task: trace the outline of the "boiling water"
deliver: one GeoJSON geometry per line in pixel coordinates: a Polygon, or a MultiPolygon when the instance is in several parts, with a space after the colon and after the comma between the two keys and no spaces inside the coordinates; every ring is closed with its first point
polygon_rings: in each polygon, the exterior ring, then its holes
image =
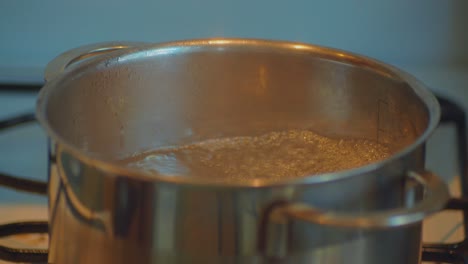
{"type": "Polygon", "coordinates": [[[208,140],[188,145],[171,148],[160,149],[136,155],[121,161],[128,166],[144,170],[155,174],[164,175],[199,177],[211,178],[215,180],[240,181],[253,178],[262,179],[266,178],[275,179],[290,177],[298,177],[337,171],[359,167],[385,158],[390,155],[389,149],[384,146],[372,141],[352,139],[334,139],[321,136],[309,131],[295,130],[283,132],[272,132],[261,136],[251,137],[234,137],[208,140]]]}

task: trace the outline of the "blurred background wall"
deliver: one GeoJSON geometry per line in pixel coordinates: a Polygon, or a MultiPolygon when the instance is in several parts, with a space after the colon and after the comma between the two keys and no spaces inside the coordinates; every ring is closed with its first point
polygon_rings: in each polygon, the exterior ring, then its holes
{"type": "Polygon", "coordinates": [[[124,40],[157,42],[200,37],[249,37],[279,39],[308,42],[358,52],[398,66],[414,65],[424,67],[467,64],[468,58],[468,1],[417,0],[413,1],[402,0],[384,1],[373,0],[351,1],[342,0],[314,1],[240,0],[234,1],[198,0],[138,0],[134,1],[114,0],[92,0],[70,1],[46,0],[0,0],[0,76],[14,69],[25,70],[20,74],[35,78],[41,78],[43,68],[53,57],[68,49],[88,43],[113,40],[124,40]]]}

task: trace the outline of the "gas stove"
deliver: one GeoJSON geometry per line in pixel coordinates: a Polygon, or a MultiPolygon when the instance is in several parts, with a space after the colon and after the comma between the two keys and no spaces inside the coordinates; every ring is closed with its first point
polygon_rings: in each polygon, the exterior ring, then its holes
{"type": "MultiPolygon", "coordinates": [[[[3,86],[0,92],[0,183],[9,187],[0,189],[0,237],[6,237],[0,240],[0,258],[8,258],[16,261],[16,251],[7,248],[27,248],[41,256],[47,247],[47,199],[43,195],[45,186],[41,182],[47,180],[47,161],[45,155],[47,147],[47,142],[45,133],[35,122],[33,111],[35,103],[36,91],[41,86],[15,86],[13,90],[10,86],[3,86]],[[19,186],[10,176],[30,177],[31,181],[29,186],[19,186]],[[24,191],[32,191],[35,195],[24,191]]],[[[468,180],[466,128],[466,121],[465,110],[452,100],[439,96],[438,98],[442,108],[442,119],[439,127],[428,143],[427,156],[427,168],[442,176],[449,185],[453,197],[461,197],[468,198],[468,180]]],[[[468,219],[468,203],[464,200],[458,199],[449,201],[447,207],[448,211],[441,212],[424,221],[423,239],[427,243],[423,251],[423,260],[442,263],[468,263],[468,246],[464,239],[468,233],[468,219]]],[[[21,261],[33,262],[42,259],[31,254],[32,258],[21,261]]],[[[0,263],[10,263],[1,260],[0,263]]]]}

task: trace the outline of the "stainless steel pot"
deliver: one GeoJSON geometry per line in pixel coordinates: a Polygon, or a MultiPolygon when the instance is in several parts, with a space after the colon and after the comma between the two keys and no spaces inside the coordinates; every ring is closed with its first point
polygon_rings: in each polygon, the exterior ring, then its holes
{"type": "Polygon", "coordinates": [[[438,122],[439,108],[435,98],[422,84],[406,73],[378,61],[342,51],[298,43],[240,39],[207,39],[158,44],[126,43],[104,43],[87,46],[66,52],[50,63],[46,72],[46,86],[41,90],[36,114],[50,137],[50,175],[49,179],[50,233],[49,263],[361,263],[419,263],[422,221],[428,214],[441,210],[448,198],[447,188],[439,178],[424,170],[424,144],[438,122]],[[395,152],[390,158],[361,168],[309,177],[279,180],[253,179],[235,183],[213,181],[192,177],[175,177],[151,175],[119,165],[116,160],[132,153],[160,146],[175,145],[208,138],[259,134],[289,128],[308,129],[329,137],[364,138],[387,145],[395,152]]]}

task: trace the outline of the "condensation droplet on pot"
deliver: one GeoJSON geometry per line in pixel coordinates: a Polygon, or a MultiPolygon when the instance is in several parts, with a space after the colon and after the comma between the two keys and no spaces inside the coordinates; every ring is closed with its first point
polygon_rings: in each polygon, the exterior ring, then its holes
{"type": "Polygon", "coordinates": [[[119,96],[118,100],[118,104],[120,108],[123,108],[125,105],[125,101],[124,97],[120,96],[119,96]]]}
{"type": "Polygon", "coordinates": [[[73,159],[71,159],[69,164],[70,166],[71,175],[76,177],[80,176],[81,172],[81,167],[79,162],[73,159]]]}
{"type": "Polygon", "coordinates": [[[188,137],[189,137],[193,135],[193,132],[191,128],[187,128],[186,130],[185,128],[184,135],[188,137]]]}

